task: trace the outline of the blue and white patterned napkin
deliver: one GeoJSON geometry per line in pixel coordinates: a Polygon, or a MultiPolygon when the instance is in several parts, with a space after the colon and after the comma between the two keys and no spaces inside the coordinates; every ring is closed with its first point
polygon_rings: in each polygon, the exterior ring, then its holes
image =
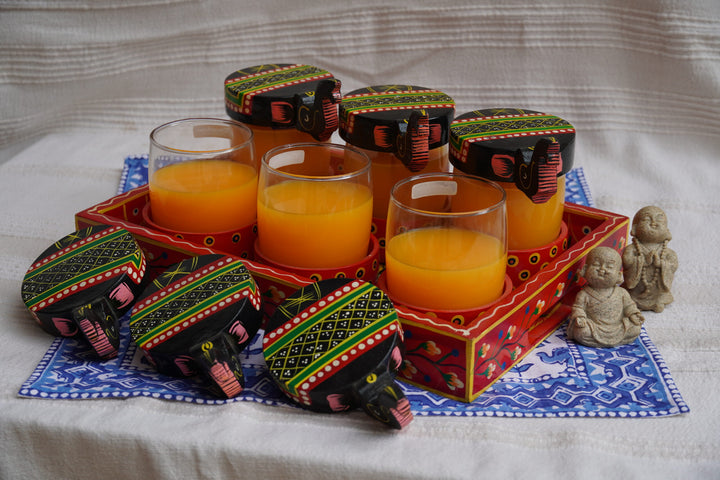
{"type": "MultiPolygon", "coordinates": [[[[594,349],[566,341],[564,324],[472,403],[455,401],[399,381],[415,415],[535,417],[655,417],[681,414],[689,411],[662,357],[644,330],[636,341],[631,344],[607,349],[594,349]]],[[[19,392],[19,396],[52,399],[83,399],[116,398],[145,396],[172,401],[207,404],[220,404],[242,401],[249,401],[276,406],[292,406],[275,385],[269,375],[263,359],[260,332],[241,355],[246,385],[240,396],[232,399],[220,399],[211,395],[196,378],[172,378],[157,373],[129,339],[129,316],[121,320],[122,339],[118,358],[103,362],[95,361],[92,351],[81,342],[67,338],[57,338],[19,392]]],[[[147,156],[134,156],[126,159],[119,192],[147,183],[147,156]]],[[[592,201],[582,168],[577,168],[566,174],[566,201],[591,206],[592,201]]]]}

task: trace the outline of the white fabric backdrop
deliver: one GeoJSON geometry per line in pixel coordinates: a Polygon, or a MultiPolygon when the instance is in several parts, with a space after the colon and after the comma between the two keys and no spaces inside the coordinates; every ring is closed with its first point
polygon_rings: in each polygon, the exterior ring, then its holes
{"type": "Polygon", "coordinates": [[[476,478],[483,476],[554,478],[720,478],[720,335],[717,237],[720,233],[720,4],[715,1],[637,1],[455,2],[330,1],[134,0],[113,3],[97,0],[0,0],[0,365],[0,478],[96,478],[98,469],[119,478],[476,478]],[[568,419],[416,418],[406,431],[394,434],[376,428],[361,412],[331,417],[246,403],[217,407],[186,405],[147,399],[80,401],[48,401],[17,398],[17,392],[52,340],[35,326],[19,300],[20,281],[29,264],[47,245],[73,230],[73,213],[114,195],[124,155],[146,152],[148,131],[158,123],[188,116],[224,116],[221,85],[226,75],[243,66],[285,62],[307,63],[327,68],[343,81],[343,92],[373,84],[406,83],[441,89],[456,100],[458,114],[477,108],[514,106],[546,111],[570,120],[578,129],[576,163],[585,169],[597,207],[631,216],[642,206],[656,203],[667,212],[674,237],[670,245],[681,258],[674,286],[675,302],[661,314],[647,313],[647,331],[665,359],[691,412],[677,417],[657,419],[568,419]]]}

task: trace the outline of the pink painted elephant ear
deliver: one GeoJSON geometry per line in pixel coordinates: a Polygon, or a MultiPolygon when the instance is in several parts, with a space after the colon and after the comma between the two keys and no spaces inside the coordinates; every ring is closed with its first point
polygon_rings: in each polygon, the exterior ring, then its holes
{"type": "Polygon", "coordinates": [[[70,337],[79,336],[87,342],[99,358],[106,359],[117,356],[120,341],[118,319],[130,309],[145,285],[146,260],[142,251],[129,232],[119,226],[97,225],[67,235],[49,247],[35,260],[26,273],[21,288],[21,295],[25,304],[41,327],[52,335],[70,337]]]}
{"type": "Polygon", "coordinates": [[[175,358],[174,362],[177,367],[184,376],[193,376],[199,373],[195,370],[193,357],[189,355],[180,355],[175,358]]]}
{"type": "Polygon", "coordinates": [[[350,405],[347,400],[343,394],[329,394],[326,398],[328,405],[331,410],[335,412],[342,411],[350,409],[350,405]]]}
{"type": "Polygon", "coordinates": [[[130,287],[125,283],[121,283],[110,292],[109,298],[118,304],[119,308],[125,308],[129,306],[133,303],[135,298],[135,294],[130,287]]]}
{"type": "Polygon", "coordinates": [[[56,317],[52,317],[51,320],[53,325],[61,335],[67,337],[71,337],[78,333],[78,327],[76,323],[72,320],[63,318],[56,317]]]}
{"type": "Polygon", "coordinates": [[[242,346],[246,345],[250,339],[250,336],[247,331],[242,321],[237,320],[229,327],[229,333],[235,337],[238,344],[242,346]]]}
{"type": "Polygon", "coordinates": [[[408,401],[395,381],[397,370],[402,361],[403,341],[401,326],[393,304],[382,290],[370,283],[355,279],[328,279],[311,284],[290,295],[277,309],[267,324],[263,341],[263,351],[271,376],[283,392],[296,403],[309,410],[328,413],[361,408],[373,418],[392,428],[401,429],[407,426],[413,418],[408,401]]]}

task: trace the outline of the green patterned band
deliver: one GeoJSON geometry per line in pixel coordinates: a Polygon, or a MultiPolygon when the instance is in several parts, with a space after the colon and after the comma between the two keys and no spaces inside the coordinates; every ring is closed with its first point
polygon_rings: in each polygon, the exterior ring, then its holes
{"type": "Polygon", "coordinates": [[[143,308],[133,312],[130,325],[135,342],[144,349],[162,342],[160,340],[172,335],[171,330],[181,331],[189,327],[201,318],[244,298],[241,294],[245,289],[255,295],[255,282],[240,261],[229,263],[184,284],[157,299],[143,308]]]}
{"type": "Polygon", "coordinates": [[[553,115],[539,114],[535,115],[508,116],[503,118],[491,117],[482,117],[454,122],[452,126],[451,147],[459,151],[464,142],[469,140],[476,141],[492,140],[499,138],[514,136],[546,134],[550,133],[554,130],[575,130],[572,125],[563,119],[553,115]]]}
{"type": "Polygon", "coordinates": [[[322,379],[327,379],[383,340],[396,332],[397,314],[381,290],[369,283],[364,282],[341,295],[334,293],[325,296],[307,309],[288,316],[288,321],[281,327],[265,337],[264,353],[270,369],[278,379],[282,379],[286,388],[294,395],[307,384],[321,383],[322,379]],[[284,332],[275,337],[277,330],[284,332]]]}
{"type": "MultiPolygon", "coordinates": [[[[369,325],[363,330],[348,338],[327,352],[315,359],[291,379],[287,384],[288,389],[294,394],[297,395],[300,388],[310,379],[317,376],[322,371],[327,371],[327,367],[331,367],[330,371],[327,373],[327,377],[331,377],[333,373],[338,371],[351,362],[347,360],[343,361],[340,359],[346,355],[349,360],[354,360],[359,354],[352,354],[353,351],[360,351],[369,338],[384,330],[398,319],[394,313],[388,313],[388,314],[369,325]]],[[[372,342],[379,345],[380,341],[372,342]]],[[[370,345],[364,348],[370,350],[370,345]]],[[[386,338],[387,334],[382,337],[386,338]]]]}
{"type": "Polygon", "coordinates": [[[414,91],[379,93],[366,93],[355,96],[346,96],[342,101],[344,112],[349,115],[355,114],[367,110],[415,109],[430,108],[446,108],[454,105],[454,101],[445,93],[435,90],[414,90],[414,91]]]}
{"type": "Polygon", "coordinates": [[[143,256],[128,232],[121,228],[113,232],[60,253],[54,258],[29,271],[24,278],[22,296],[28,308],[33,309],[49,299],[82,290],[93,284],[98,284],[127,272],[127,270],[133,268],[137,271],[142,269],[143,256]]]}
{"type": "Polygon", "coordinates": [[[287,86],[303,83],[309,81],[333,77],[330,73],[323,69],[309,65],[291,65],[287,66],[273,65],[259,65],[251,69],[238,71],[237,75],[227,79],[225,83],[226,99],[239,106],[244,114],[252,114],[251,110],[244,111],[249,102],[245,98],[287,86]]]}

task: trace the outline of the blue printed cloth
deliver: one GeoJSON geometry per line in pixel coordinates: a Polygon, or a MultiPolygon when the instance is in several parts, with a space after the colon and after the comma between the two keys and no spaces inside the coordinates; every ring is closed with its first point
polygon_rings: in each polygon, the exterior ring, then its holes
{"type": "MultiPolygon", "coordinates": [[[[459,402],[399,381],[415,415],[534,417],[661,417],[689,412],[689,408],[683,400],[661,355],[644,330],[636,341],[630,344],[608,349],[589,348],[567,341],[564,324],[471,403],[459,402]]],[[[129,339],[129,315],[121,319],[121,342],[118,358],[103,362],[95,361],[93,353],[85,343],[69,338],[56,338],[32,374],[19,390],[19,396],[52,399],[89,399],[135,397],[142,396],[174,401],[205,404],[223,404],[232,402],[249,401],[271,405],[292,405],[275,385],[266,368],[262,352],[262,331],[241,354],[246,387],[239,396],[232,399],[222,399],[212,396],[197,378],[175,378],[158,374],[129,339]]],[[[119,192],[147,183],[147,156],[127,157],[119,192]]],[[[574,169],[566,175],[566,200],[585,205],[593,204],[582,169],[574,169]]]]}

